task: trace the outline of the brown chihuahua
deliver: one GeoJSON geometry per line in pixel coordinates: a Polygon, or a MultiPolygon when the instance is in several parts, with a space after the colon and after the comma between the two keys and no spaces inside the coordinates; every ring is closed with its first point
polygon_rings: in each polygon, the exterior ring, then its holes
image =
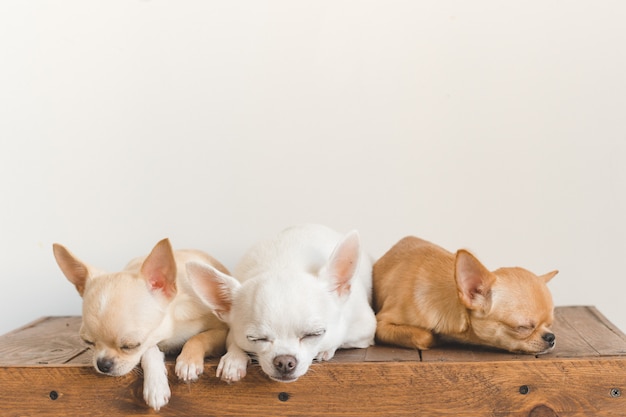
{"type": "Polygon", "coordinates": [[[546,353],[555,347],[555,336],[550,329],[553,321],[553,301],[546,284],[558,271],[539,276],[519,267],[503,268],[490,272],[468,251],[460,250],[453,254],[434,244],[415,237],[405,237],[394,246],[373,266],[373,292],[377,323],[376,338],[378,342],[426,350],[441,341],[449,340],[464,343],[490,346],[513,352],[536,354],[546,353]]]}

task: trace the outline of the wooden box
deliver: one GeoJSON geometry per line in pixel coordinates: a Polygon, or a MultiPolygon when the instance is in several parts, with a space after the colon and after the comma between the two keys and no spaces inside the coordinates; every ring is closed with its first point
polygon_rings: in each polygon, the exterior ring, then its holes
{"type": "Polygon", "coordinates": [[[142,398],[142,382],[140,370],[121,377],[110,377],[97,374],[90,363],[90,353],[79,340],[80,317],[47,317],[0,337],[0,416],[129,416],[150,415],[173,416],[359,416],[626,416],[626,336],[594,308],[582,307],[557,307],[554,331],[557,337],[557,347],[552,353],[540,356],[519,355],[468,347],[451,346],[425,351],[378,346],[365,349],[339,351],[332,361],[313,365],[307,374],[294,383],[287,384],[270,381],[254,364],[242,382],[229,385],[215,378],[217,360],[207,360],[204,373],[198,382],[188,384],[177,381],[174,375],[172,358],[167,360],[173,399],[158,413],[147,407],[142,398]]]}

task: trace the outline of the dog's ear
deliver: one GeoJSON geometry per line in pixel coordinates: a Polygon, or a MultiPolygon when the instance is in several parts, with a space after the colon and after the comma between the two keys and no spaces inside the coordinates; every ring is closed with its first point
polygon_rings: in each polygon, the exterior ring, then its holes
{"type": "Polygon", "coordinates": [[[541,279],[546,283],[548,283],[554,276],[558,274],[559,271],[558,270],[554,270],[539,277],[541,279]]]}
{"type": "Polygon", "coordinates": [[[322,272],[325,277],[329,279],[334,286],[334,289],[340,296],[349,292],[351,288],[351,280],[355,273],[358,266],[360,253],[360,240],[357,231],[351,231],[338,243],[330,257],[322,272]]]}
{"type": "Polygon", "coordinates": [[[95,270],[88,265],[82,262],[67,249],[63,246],[57,243],[53,243],[53,253],[57,263],[65,276],[76,288],[81,297],[83,296],[87,280],[92,276],[95,270]]]}
{"type": "Polygon", "coordinates": [[[187,262],[186,267],[187,273],[194,290],[198,295],[211,309],[216,316],[224,322],[229,323],[229,316],[232,306],[234,292],[242,285],[234,278],[217,270],[210,265],[197,262],[187,262]]]}
{"type": "Polygon", "coordinates": [[[494,275],[481,264],[472,254],[462,249],[457,251],[455,265],[455,276],[459,297],[462,303],[469,309],[486,311],[490,308],[491,300],[491,288],[495,280],[494,275]]]}
{"type": "Polygon", "coordinates": [[[141,276],[143,277],[150,291],[154,294],[161,294],[168,300],[173,299],[177,291],[176,280],[177,270],[172,248],[168,238],[158,242],[143,262],[140,271],[141,276]]]}

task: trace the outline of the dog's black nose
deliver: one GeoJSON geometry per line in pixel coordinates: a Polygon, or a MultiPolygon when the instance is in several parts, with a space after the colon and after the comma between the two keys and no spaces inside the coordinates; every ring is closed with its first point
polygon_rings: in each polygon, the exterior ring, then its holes
{"type": "Polygon", "coordinates": [[[279,355],[274,358],[273,363],[275,369],[284,375],[288,374],[294,371],[297,365],[297,360],[294,356],[288,355],[279,355]]]}
{"type": "Polygon", "coordinates": [[[97,367],[100,372],[105,373],[109,373],[112,369],[114,365],[114,363],[112,359],[108,358],[101,358],[97,360],[97,367]]]}
{"type": "Polygon", "coordinates": [[[552,333],[547,333],[542,336],[542,339],[545,341],[552,347],[555,345],[555,335],[552,333]]]}

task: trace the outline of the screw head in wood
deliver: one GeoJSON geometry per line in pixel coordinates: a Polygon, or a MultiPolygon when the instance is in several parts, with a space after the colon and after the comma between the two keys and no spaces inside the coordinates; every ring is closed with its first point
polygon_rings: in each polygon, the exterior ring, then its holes
{"type": "Polygon", "coordinates": [[[528,394],[529,390],[529,387],[526,385],[522,385],[521,387],[520,385],[519,392],[520,394],[524,395],[528,394]]]}
{"type": "Polygon", "coordinates": [[[290,396],[287,392],[280,392],[278,395],[278,399],[283,402],[285,402],[289,400],[290,396]]]}
{"type": "Polygon", "coordinates": [[[621,390],[618,388],[612,388],[610,392],[611,397],[616,398],[621,396],[621,390]]]}
{"type": "Polygon", "coordinates": [[[53,390],[49,394],[49,398],[54,401],[55,400],[57,400],[59,396],[58,392],[53,390]]]}

